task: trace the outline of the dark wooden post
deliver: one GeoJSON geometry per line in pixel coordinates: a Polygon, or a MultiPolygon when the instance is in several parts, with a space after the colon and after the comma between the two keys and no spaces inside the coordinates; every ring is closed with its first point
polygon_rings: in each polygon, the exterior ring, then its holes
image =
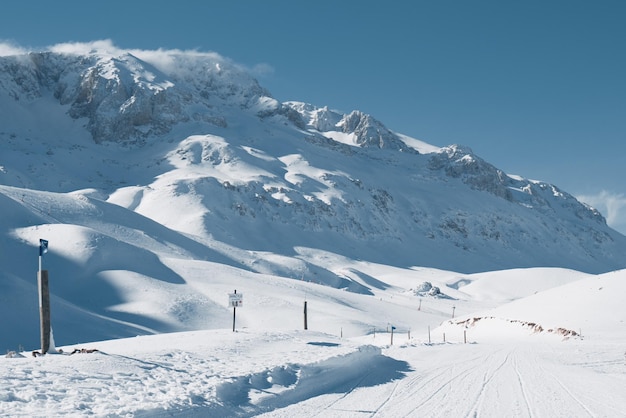
{"type": "Polygon", "coordinates": [[[38,275],[39,305],[40,315],[41,345],[41,354],[46,354],[50,347],[50,332],[51,328],[50,315],[50,302],[48,278],[48,270],[39,270],[38,275]]]}
{"type": "MultiPolygon", "coordinates": [[[[236,316],[236,306],[233,306],[233,324],[232,331],[235,332],[236,316]]],[[[234,294],[236,294],[236,288],[234,291],[234,294]]]]}
{"type": "Polygon", "coordinates": [[[307,302],[305,299],[304,304],[304,330],[308,330],[307,312],[307,302]]]}

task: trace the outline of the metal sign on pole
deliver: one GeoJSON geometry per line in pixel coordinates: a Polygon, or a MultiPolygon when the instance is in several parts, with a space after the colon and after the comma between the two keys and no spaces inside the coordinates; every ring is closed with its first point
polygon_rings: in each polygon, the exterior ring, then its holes
{"type": "Polygon", "coordinates": [[[229,306],[234,308],[233,309],[233,325],[232,329],[234,333],[235,331],[236,315],[236,308],[238,307],[242,307],[243,305],[243,294],[239,293],[238,295],[236,290],[234,290],[234,293],[230,293],[229,296],[229,306]]]}
{"type": "Polygon", "coordinates": [[[239,293],[235,290],[234,293],[230,293],[229,296],[229,307],[237,308],[238,307],[242,307],[243,305],[243,294],[239,293]]]}
{"type": "Polygon", "coordinates": [[[39,252],[39,269],[37,270],[41,271],[42,269],[42,258],[43,254],[47,253],[48,249],[48,241],[46,240],[40,239],[39,252]]]}

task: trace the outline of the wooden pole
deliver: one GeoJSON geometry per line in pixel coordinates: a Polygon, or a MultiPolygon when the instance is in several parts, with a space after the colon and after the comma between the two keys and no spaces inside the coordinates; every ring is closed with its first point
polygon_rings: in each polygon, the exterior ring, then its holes
{"type": "Polygon", "coordinates": [[[48,270],[40,270],[38,276],[39,303],[40,317],[41,345],[41,354],[46,354],[50,347],[50,332],[51,328],[50,315],[50,302],[48,278],[48,270]]]}
{"type": "Polygon", "coordinates": [[[304,304],[304,330],[306,330],[308,329],[307,314],[307,302],[305,299],[304,304]]]}
{"type": "MultiPolygon", "coordinates": [[[[233,306],[233,324],[232,331],[235,332],[236,316],[236,306],[233,306]]],[[[236,288],[234,291],[234,294],[236,294],[236,288]]]]}

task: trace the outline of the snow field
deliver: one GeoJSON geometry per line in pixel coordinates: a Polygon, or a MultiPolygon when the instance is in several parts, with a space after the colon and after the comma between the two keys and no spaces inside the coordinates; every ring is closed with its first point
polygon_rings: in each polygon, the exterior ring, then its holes
{"type": "Polygon", "coordinates": [[[566,266],[594,273],[622,267],[626,238],[605,225],[601,216],[552,185],[505,175],[461,145],[437,148],[405,136],[394,137],[382,124],[359,112],[344,115],[305,104],[278,104],[253,79],[217,55],[117,50],[80,59],[48,53],[49,66],[21,73],[3,72],[1,85],[10,86],[12,95],[0,94],[2,159],[0,166],[0,340],[9,355],[0,359],[0,416],[46,417],[51,416],[285,416],[356,417],[361,416],[614,417],[625,416],[626,271],[596,275],[559,268],[499,269],[514,266],[566,266]],[[50,272],[52,324],[61,353],[32,358],[38,343],[36,268],[38,239],[51,242],[43,264],[50,272]],[[102,83],[78,83],[91,61],[98,75],[132,95],[119,108],[102,83]],[[59,105],[58,92],[72,93],[81,92],[102,99],[97,122],[81,101],[59,105]],[[226,296],[235,290],[244,295],[244,306],[237,310],[237,332],[230,331],[232,315],[226,296]],[[307,300],[309,331],[302,331],[303,302],[307,300]],[[138,137],[123,141],[124,127],[135,127],[138,137]],[[68,355],[77,347],[99,351],[68,355]],[[427,266],[481,273],[463,274],[427,266]],[[166,100],[149,101],[158,90],[166,100]],[[59,76],[41,77],[43,68],[59,76]],[[351,122],[361,128],[343,130],[351,122]]]}
{"type": "Polygon", "coordinates": [[[185,333],[167,334],[85,344],[79,348],[99,350],[92,353],[77,353],[69,356],[74,347],[62,347],[64,354],[51,354],[35,359],[25,352],[22,357],[0,359],[3,370],[1,382],[0,413],[4,416],[46,416],[51,410],[58,416],[90,415],[101,416],[128,416],[183,411],[221,416],[271,409],[330,390],[336,390],[342,380],[349,382],[369,367],[388,360],[382,356],[379,348],[354,344],[328,335],[312,332],[283,333],[274,331],[197,331],[185,333]],[[289,390],[290,396],[277,396],[289,390]]]}
{"type": "MultiPolygon", "coordinates": [[[[283,316],[294,316],[294,308],[271,297],[259,304],[251,295],[260,294],[264,284],[251,282],[240,312],[242,324],[235,333],[228,329],[171,333],[88,343],[63,347],[64,353],[35,358],[28,354],[0,359],[0,415],[43,417],[54,411],[54,416],[180,416],[349,417],[360,416],[393,417],[505,416],[518,417],[551,416],[626,416],[626,396],[622,390],[626,381],[625,336],[595,334],[587,339],[568,338],[545,332],[534,332],[504,318],[478,322],[480,327],[458,327],[452,319],[433,329],[430,344],[426,333],[413,329],[410,340],[405,330],[394,332],[394,345],[384,325],[349,338],[316,331],[285,331],[281,315],[270,316],[268,305],[283,316]],[[75,348],[98,349],[96,353],[67,355],[75,348]],[[261,329],[259,315],[275,329],[261,329]],[[466,345],[461,340],[463,330],[469,334],[466,345]],[[448,333],[445,344],[440,337],[443,331],[448,333]]],[[[613,297],[603,298],[603,306],[611,309],[621,296],[617,291],[624,287],[623,273],[611,273],[602,276],[586,278],[518,300],[518,314],[532,312],[537,318],[542,313],[532,300],[547,292],[559,291],[575,302],[575,294],[588,287],[588,280],[601,281],[613,297]],[[531,310],[521,309],[526,299],[531,310]]],[[[332,305],[349,305],[361,314],[361,323],[367,323],[382,301],[376,296],[358,295],[309,284],[294,283],[319,289],[309,293],[309,300],[319,304],[320,295],[335,296],[332,305]]],[[[382,302],[395,316],[405,312],[402,294],[388,298],[396,303],[382,302]]],[[[289,296],[289,280],[261,276],[264,280],[284,287],[280,294],[289,296]]],[[[428,299],[423,307],[439,302],[435,299],[428,299]]],[[[581,318],[589,312],[577,309],[581,318]]],[[[588,306],[593,312],[601,306],[588,306]]],[[[328,325],[330,316],[320,322],[328,325]]],[[[374,271],[382,266],[370,265],[374,271]]]]}

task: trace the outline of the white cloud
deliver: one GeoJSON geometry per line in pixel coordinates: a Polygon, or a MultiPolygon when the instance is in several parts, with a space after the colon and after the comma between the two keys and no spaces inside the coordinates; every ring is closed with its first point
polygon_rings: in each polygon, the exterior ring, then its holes
{"type": "Polygon", "coordinates": [[[204,64],[207,60],[216,63],[225,63],[229,62],[228,60],[217,53],[213,52],[200,52],[196,50],[163,49],[153,50],[141,50],[134,49],[125,51],[153,65],[161,71],[167,74],[177,73],[182,68],[189,67],[191,63],[197,61],[204,64]]]}
{"type": "MultiPolygon", "coordinates": [[[[235,63],[215,52],[203,52],[196,50],[164,49],[149,50],[137,49],[124,49],[116,46],[111,39],[104,39],[87,42],[71,42],[61,43],[36,49],[46,51],[65,54],[84,55],[97,52],[104,55],[118,56],[126,53],[131,54],[153,65],[161,71],[167,74],[172,74],[194,66],[192,65],[197,61],[203,65],[207,62],[213,62],[216,69],[225,65],[237,67],[255,76],[272,75],[275,69],[267,63],[259,63],[247,69],[240,65],[235,63]]],[[[8,41],[0,40],[0,56],[20,55],[31,51],[8,41]]]]}
{"type": "Polygon", "coordinates": [[[258,63],[251,68],[250,71],[254,76],[260,76],[258,77],[266,76],[274,74],[275,70],[270,64],[266,63],[258,63]]]}
{"type": "Polygon", "coordinates": [[[98,40],[90,42],[70,42],[53,45],[47,48],[49,51],[58,53],[82,55],[95,51],[117,55],[123,51],[116,47],[110,39],[106,39],[104,40],[98,40]]]}
{"type": "Polygon", "coordinates": [[[0,40],[0,56],[5,56],[20,55],[28,52],[27,50],[9,41],[0,40]]]}
{"type": "Polygon", "coordinates": [[[195,60],[204,62],[208,59],[216,63],[230,63],[230,61],[215,52],[202,52],[195,50],[165,49],[148,50],[138,49],[124,49],[116,46],[111,39],[104,39],[87,42],[70,42],[57,44],[49,46],[43,49],[53,52],[67,54],[85,55],[96,52],[100,54],[118,56],[127,53],[132,55],[153,65],[161,71],[167,74],[171,74],[180,71],[183,62],[189,63],[195,60]]]}
{"type": "Polygon", "coordinates": [[[626,195],[619,193],[614,193],[604,190],[595,195],[585,195],[577,196],[577,199],[588,204],[601,212],[606,218],[608,225],[626,235],[626,195]]]}
{"type": "Polygon", "coordinates": [[[59,53],[82,55],[95,51],[112,54],[118,54],[124,51],[123,50],[115,46],[109,38],[104,40],[98,40],[90,42],[70,42],[57,44],[41,48],[26,48],[18,45],[13,42],[4,40],[0,40],[0,56],[17,55],[24,54],[33,51],[47,51],[59,53]]]}

